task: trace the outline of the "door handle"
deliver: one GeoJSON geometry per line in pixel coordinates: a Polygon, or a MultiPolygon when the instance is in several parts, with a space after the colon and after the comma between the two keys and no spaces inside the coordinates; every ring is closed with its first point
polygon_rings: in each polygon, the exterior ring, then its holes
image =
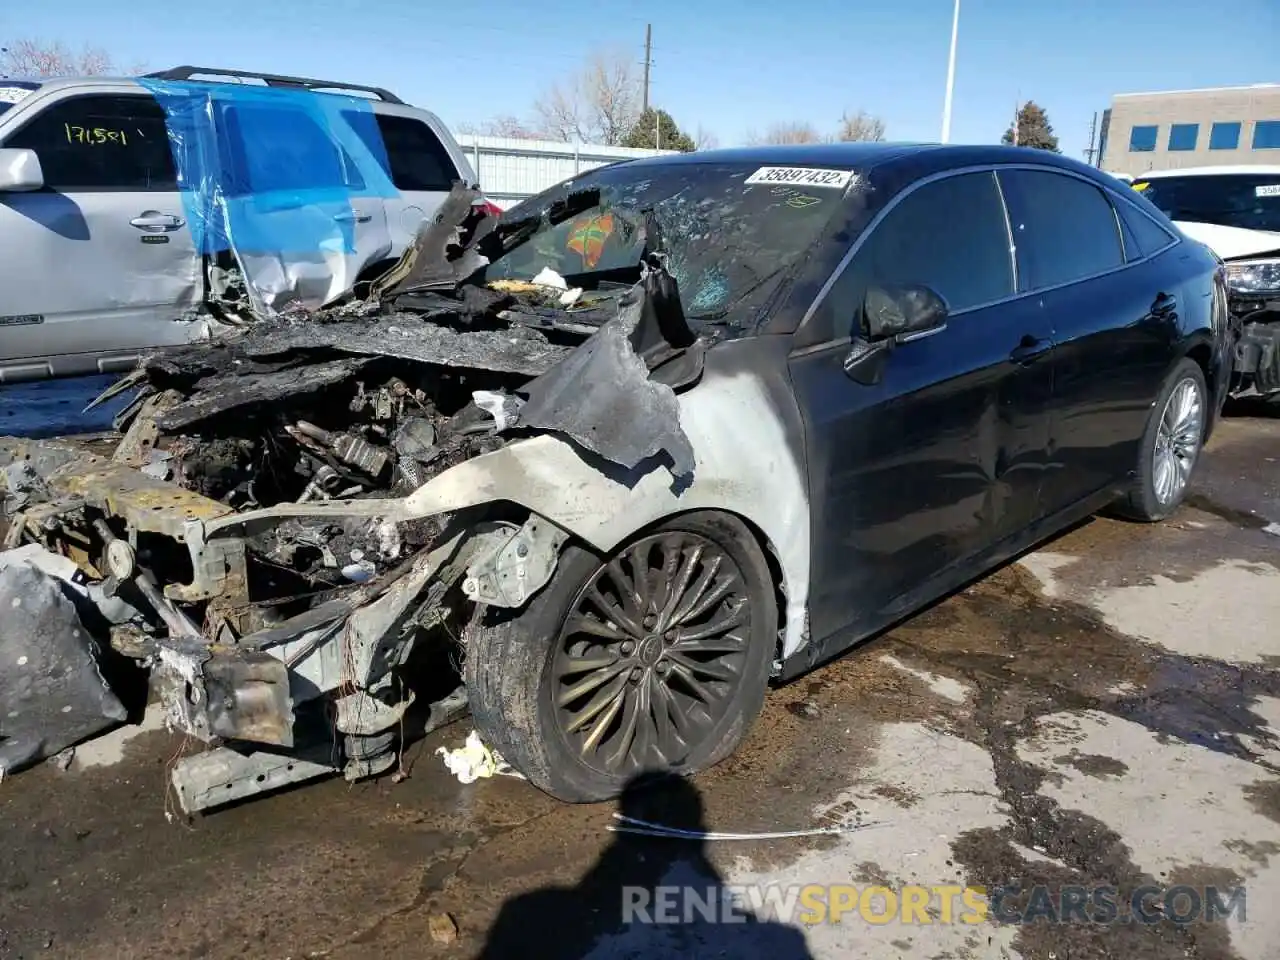
{"type": "Polygon", "coordinates": [[[1177,307],[1177,299],[1174,295],[1161,292],[1152,303],[1151,309],[1151,313],[1156,316],[1164,316],[1176,311],[1177,307]]]}
{"type": "Polygon", "coordinates": [[[372,220],[372,214],[359,214],[352,212],[335,215],[333,219],[338,222],[355,223],[366,223],[372,220]]]}
{"type": "Polygon", "coordinates": [[[157,211],[145,211],[130,221],[131,225],[139,229],[150,232],[168,231],[175,230],[183,226],[186,221],[182,218],[174,215],[161,213],[157,211]]]}
{"type": "Polygon", "coordinates": [[[1024,365],[1032,363],[1044,355],[1051,349],[1052,341],[1048,338],[1037,338],[1027,333],[1022,338],[1018,346],[1013,349],[1010,354],[1010,360],[1015,363],[1024,365]]]}

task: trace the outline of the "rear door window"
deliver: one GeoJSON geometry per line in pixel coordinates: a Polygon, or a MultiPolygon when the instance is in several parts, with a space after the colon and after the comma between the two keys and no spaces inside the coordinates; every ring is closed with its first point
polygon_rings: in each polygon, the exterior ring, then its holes
{"type": "MultiPolygon", "coordinates": [[[[910,193],[888,212],[856,254],[834,289],[831,302],[848,317],[858,316],[868,286],[924,284],[942,296],[953,314],[1007,298],[1015,292],[1008,231],[1001,200],[992,172],[959,175],[928,183],[910,193]]],[[[848,333],[847,327],[836,334],[848,333]]]]}
{"type": "Polygon", "coordinates": [[[340,190],[360,190],[366,186],[354,162],[321,125],[305,111],[272,105],[236,104],[225,108],[224,117],[227,133],[227,147],[232,153],[229,191],[233,195],[281,191],[340,190]]]}
{"type": "Polygon", "coordinates": [[[343,116],[384,166],[395,187],[403,192],[448,192],[460,176],[444,145],[428,125],[417,119],[370,112],[348,111],[343,116]]]}
{"type": "Polygon", "coordinates": [[[163,111],[153,97],[142,95],[94,95],[75,97],[53,103],[4,140],[4,147],[33,149],[39,157],[47,189],[62,192],[115,191],[177,191],[177,179],[163,111]]]}
{"type": "Polygon", "coordinates": [[[1123,266],[1125,262],[1117,219],[1110,202],[1100,188],[1075,177],[1048,171],[1015,169],[1001,171],[999,175],[1007,202],[1024,290],[1036,290],[1077,281],[1123,266]]]}

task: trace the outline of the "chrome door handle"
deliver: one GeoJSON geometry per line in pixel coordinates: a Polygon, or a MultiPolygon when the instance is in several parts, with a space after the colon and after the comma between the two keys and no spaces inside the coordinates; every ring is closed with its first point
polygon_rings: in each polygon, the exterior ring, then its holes
{"type": "Polygon", "coordinates": [[[333,219],[338,222],[357,223],[368,223],[372,218],[372,214],[357,214],[353,212],[352,213],[336,214],[333,219]]]}
{"type": "Polygon", "coordinates": [[[185,225],[185,219],[169,214],[163,214],[157,211],[146,211],[130,221],[131,225],[139,229],[151,232],[175,230],[185,225]]]}

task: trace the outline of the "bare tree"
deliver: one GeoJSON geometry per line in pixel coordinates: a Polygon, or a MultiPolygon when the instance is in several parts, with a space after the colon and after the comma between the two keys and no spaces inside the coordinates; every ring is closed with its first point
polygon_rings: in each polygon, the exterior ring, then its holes
{"type": "Polygon", "coordinates": [[[598,53],[593,55],[579,73],[551,86],[534,105],[540,124],[552,138],[567,141],[579,140],[585,143],[617,145],[628,136],[640,113],[640,89],[632,59],[623,54],[598,53]]]}
{"type": "MultiPolygon", "coordinates": [[[[78,54],[59,41],[49,43],[34,39],[20,39],[6,44],[0,53],[0,76],[43,78],[65,76],[83,76],[106,75],[117,72],[117,68],[111,56],[101,48],[86,46],[78,54]]],[[[132,72],[141,72],[141,68],[136,66],[132,72]]]]}
{"type": "Polygon", "coordinates": [[[707,150],[714,149],[720,146],[720,142],[716,134],[699,124],[693,137],[696,150],[707,150]]]}
{"type": "Polygon", "coordinates": [[[786,122],[772,124],[762,135],[752,131],[747,136],[747,145],[778,145],[820,143],[825,139],[810,122],[786,122]]]}
{"type": "Polygon", "coordinates": [[[854,114],[845,113],[841,119],[839,129],[835,137],[839,141],[881,141],[885,139],[886,126],[884,120],[860,110],[854,114]]]}
{"type": "Polygon", "coordinates": [[[458,125],[457,129],[459,133],[515,139],[543,139],[545,135],[531,125],[512,115],[501,115],[479,123],[465,122],[458,125]]]}

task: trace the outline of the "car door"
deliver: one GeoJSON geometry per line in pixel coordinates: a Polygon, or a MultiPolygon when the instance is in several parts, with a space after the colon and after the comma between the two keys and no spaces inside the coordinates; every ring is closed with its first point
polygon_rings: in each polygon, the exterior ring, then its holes
{"type": "Polygon", "coordinates": [[[217,99],[219,146],[223,153],[220,190],[224,190],[229,239],[260,307],[273,312],[294,306],[319,307],[350,291],[366,268],[390,256],[391,242],[381,190],[369,189],[361,166],[341,142],[342,132],[330,128],[341,119],[331,117],[308,97],[280,96],[275,93],[259,96],[229,96],[217,99]]]}
{"type": "Polygon", "coordinates": [[[0,194],[0,373],[9,380],[94,369],[109,370],[131,365],[139,349],[185,342],[201,328],[183,316],[202,298],[200,267],[178,187],[162,109],[151,96],[140,93],[75,93],[48,102],[4,138],[3,147],[32,149],[40,159],[45,187],[40,191],[0,194]]]}
{"type": "MultiPolygon", "coordinates": [[[[1008,207],[1016,246],[1022,288],[1053,320],[1056,344],[1052,364],[1055,395],[1043,496],[1050,509],[1062,509],[1121,482],[1136,465],[1138,443],[1146,425],[1148,411],[1173,358],[1172,345],[1177,339],[1178,291],[1161,286],[1161,271],[1147,259],[1132,237],[1128,264],[1117,214],[1106,192],[1084,178],[1062,171],[1020,168],[1001,170],[999,176],[1008,207]]],[[[1157,226],[1165,238],[1162,245],[1146,230],[1147,242],[1159,248],[1169,246],[1174,239],[1157,226]]]]}
{"type": "Polygon", "coordinates": [[[927,181],[897,199],[858,247],[810,322],[829,325],[836,339],[794,352],[790,371],[805,424],[810,473],[814,553],[810,601],[811,632],[818,640],[843,628],[872,629],[912,607],[939,580],[994,543],[1020,530],[1039,514],[1038,490],[1047,441],[1047,412],[1051,397],[1051,334],[1042,311],[1015,296],[1015,275],[1005,212],[993,172],[981,170],[927,181]],[[942,331],[895,347],[888,357],[879,383],[855,383],[842,369],[852,323],[860,326],[862,300],[871,284],[925,283],[948,302],[949,318],[942,331]]]}
{"type": "Polygon", "coordinates": [[[344,111],[343,116],[367,144],[372,153],[384,162],[386,172],[399,194],[385,200],[387,221],[392,241],[392,255],[397,256],[412,243],[424,221],[433,217],[457,180],[463,177],[436,132],[421,119],[388,112],[390,108],[380,105],[372,111],[344,111]]]}

